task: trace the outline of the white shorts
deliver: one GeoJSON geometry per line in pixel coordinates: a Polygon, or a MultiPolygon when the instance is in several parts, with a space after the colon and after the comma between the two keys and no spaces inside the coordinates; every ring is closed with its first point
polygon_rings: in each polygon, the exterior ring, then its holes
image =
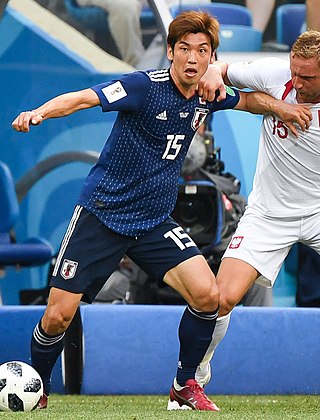
{"type": "Polygon", "coordinates": [[[239,224],[222,258],[229,257],[243,260],[255,268],[261,275],[256,282],[265,286],[272,287],[280,270],[281,266],[293,244],[300,242],[308,245],[320,254],[320,214],[315,214],[310,216],[297,218],[273,218],[269,216],[265,216],[255,209],[248,207],[240,220],[239,224]]]}

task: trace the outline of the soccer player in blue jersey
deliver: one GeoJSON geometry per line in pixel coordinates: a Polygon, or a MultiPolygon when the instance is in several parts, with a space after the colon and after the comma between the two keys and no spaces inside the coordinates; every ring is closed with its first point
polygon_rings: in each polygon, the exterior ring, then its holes
{"type": "Polygon", "coordinates": [[[218,407],[209,400],[195,378],[196,370],[210,344],[218,312],[219,292],[214,276],[193,240],[170,216],[176,202],[180,169],[193,136],[208,114],[225,109],[239,109],[257,113],[275,112],[281,114],[281,119],[289,124],[296,119],[298,111],[287,106],[280,107],[281,102],[261,93],[240,93],[228,87],[225,95],[221,84],[220,100],[214,99],[216,86],[211,90],[201,86],[202,98],[198,89],[199,81],[214,60],[214,54],[219,44],[219,25],[216,19],[205,13],[192,11],[179,15],[169,26],[167,55],[171,63],[170,69],[135,72],[84,90],[64,94],[52,99],[35,110],[23,112],[11,123],[17,131],[28,132],[31,125],[36,125],[49,118],[62,117],[83,109],[100,106],[103,112],[118,111],[117,119],[98,160],[87,177],[80,197],[60,248],[50,285],[50,293],[45,313],[34,330],[31,343],[32,364],[39,372],[43,380],[45,393],[39,405],[45,409],[50,389],[50,377],[52,369],[63,348],[63,337],[81,301],[91,302],[125,254],[141,267],[149,276],[169,285],[179,292],[188,303],[179,326],[180,351],[177,372],[170,393],[171,408],[187,407],[196,410],[219,411],[218,407]]]}

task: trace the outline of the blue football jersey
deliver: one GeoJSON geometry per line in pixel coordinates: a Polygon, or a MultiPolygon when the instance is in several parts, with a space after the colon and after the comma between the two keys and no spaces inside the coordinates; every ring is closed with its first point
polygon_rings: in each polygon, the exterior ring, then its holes
{"type": "Polygon", "coordinates": [[[103,112],[118,111],[116,121],[97,162],[90,172],[86,180],[78,203],[95,215],[107,226],[114,231],[127,236],[139,236],[149,231],[168,217],[174,208],[177,199],[180,171],[189,146],[196,131],[203,122],[208,114],[219,110],[234,108],[239,100],[239,92],[229,89],[226,100],[219,102],[205,102],[197,94],[187,100],[177,88],[171,78],[168,69],[129,73],[108,83],[103,83],[92,87],[99,97],[103,112]]]}

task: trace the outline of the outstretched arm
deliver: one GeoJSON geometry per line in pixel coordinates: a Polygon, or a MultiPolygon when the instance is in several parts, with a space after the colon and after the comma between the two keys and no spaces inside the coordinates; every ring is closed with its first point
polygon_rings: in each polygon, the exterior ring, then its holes
{"type": "MultiPolygon", "coordinates": [[[[312,119],[312,115],[309,106],[301,104],[289,104],[283,101],[274,98],[262,92],[244,92],[240,92],[240,100],[235,109],[247,111],[256,114],[263,114],[273,113],[278,115],[279,117],[295,136],[299,135],[295,123],[300,126],[303,131],[309,128],[310,122],[312,119]]],[[[228,63],[217,61],[210,65],[206,73],[202,79],[202,83],[209,92],[211,84],[215,84],[222,78],[227,85],[232,85],[227,77],[228,63]]]]}
{"type": "Polygon", "coordinates": [[[301,104],[290,104],[280,100],[278,100],[262,92],[244,92],[240,92],[240,100],[234,109],[246,111],[256,114],[264,114],[273,113],[279,116],[279,117],[290,130],[294,136],[298,136],[297,128],[295,124],[299,125],[302,130],[304,131],[309,128],[312,118],[312,114],[309,106],[301,104]]]}
{"type": "Polygon", "coordinates": [[[63,94],[56,97],[50,100],[34,110],[21,112],[12,123],[12,127],[16,130],[22,132],[29,132],[30,128],[30,125],[39,125],[43,120],[51,118],[56,118],[69,115],[77,111],[93,107],[99,105],[100,101],[96,93],[91,89],[85,89],[80,91],[63,94]]]}

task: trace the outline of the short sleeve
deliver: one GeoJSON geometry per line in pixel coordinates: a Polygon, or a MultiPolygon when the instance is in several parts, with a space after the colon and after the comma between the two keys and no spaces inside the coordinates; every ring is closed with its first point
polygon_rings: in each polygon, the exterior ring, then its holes
{"type": "Polygon", "coordinates": [[[268,93],[270,93],[273,87],[280,84],[283,84],[283,69],[288,78],[290,78],[290,74],[288,62],[278,58],[272,57],[268,57],[251,61],[234,63],[230,64],[228,68],[227,75],[232,85],[240,89],[248,88],[257,91],[262,91],[268,93]]]}
{"type": "Polygon", "coordinates": [[[98,95],[103,112],[114,111],[136,111],[140,110],[150,89],[151,80],[144,72],[134,72],[123,75],[119,79],[115,79],[109,82],[99,84],[91,87],[91,88],[98,95]]]}

